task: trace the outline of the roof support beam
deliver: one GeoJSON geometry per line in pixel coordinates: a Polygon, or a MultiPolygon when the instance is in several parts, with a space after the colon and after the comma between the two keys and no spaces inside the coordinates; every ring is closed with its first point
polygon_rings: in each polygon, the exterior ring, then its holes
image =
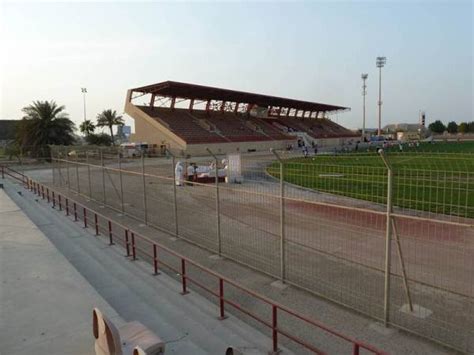
{"type": "Polygon", "coordinates": [[[175,110],[176,97],[172,97],[170,106],[171,110],[175,111],[173,110],[175,110]]]}
{"type": "Polygon", "coordinates": [[[253,108],[254,104],[249,104],[251,103],[247,104],[247,108],[246,113],[249,115],[252,108],[253,108]]]}
{"type": "Polygon", "coordinates": [[[220,112],[223,113],[224,113],[225,109],[225,107],[226,101],[223,100],[220,107],[220,112]]]}
{"type": "Polygon", "coordinates": [[[240,104],[239,102],[236,102],[234,110],[234,114],[237,114],[238,113],[238,109],[240,104]]]}
{"type": "Polygon", "coordinates": [[[207,100],[206,105],[206,106],[205,110],[208,114],[210,110],[211,100],[207,100]]]}
{"type": "Polygon", "coordinates": [[[289,117],[290,115],[291,108],[287,108],[286,115],[286,117],[289,117]]]}
{"type": "Polygon", "coordinates": [[[190,112],[193,112],[194,100],[195,100],[194,98],[190,100],[189,109],[190,112]]]}
{"type": "Polygon", "coordinates": [[[153,108],[154,108],[155,96],[155,94],[152,94],[151,96],[150,103],[150,107],[153,108]]]}

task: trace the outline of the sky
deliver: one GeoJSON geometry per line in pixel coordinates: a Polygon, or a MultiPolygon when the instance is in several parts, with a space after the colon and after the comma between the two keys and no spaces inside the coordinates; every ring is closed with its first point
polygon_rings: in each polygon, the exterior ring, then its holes
{"type": "MultiPolygon", "coordinates": [[[[361,73],[368,73],[367,127],[377,127],[378,73],[375,63],[376,56],[387,56],[387,63],[382,72],[382,125],[399,122],[417,122],[420,110],[426,111],[428,123],[437,120],[473,121],[473,31],[473,1],[427,1],[370,1],[214,2],[0,2],[0,73],[0,119],[20,119],[23,115],[21,109],[35,100],[53,100],[66,107],[66,112],[77,125],[83,120],[83,99],[80,87],[87,87],[86,116],[94,120],[103,109],[113,109],[122,114],[127,89],[168,80],[180,81],[351,107],[351,111],[331,116],[335,121],[349,128],[360,128],[362,123],[361,73]]],[[[126,116],[127,124],[134,121],[126,116]]]]}

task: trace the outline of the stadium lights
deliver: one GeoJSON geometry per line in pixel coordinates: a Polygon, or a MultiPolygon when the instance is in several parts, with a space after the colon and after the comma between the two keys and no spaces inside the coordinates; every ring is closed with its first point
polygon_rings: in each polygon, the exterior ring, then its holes
{"type": "Polygon", "coordinates": [[[379,93],[378,108],[379,106],[378,113],[378,136],[382,135],[381,134],[381,108],[382,104],[381,95],[381,72],[382,66],[383,68],[386,63],[386,57],[377,57],[376,60],[376,65],[378,69],[379,67],[379,93]]]}
{"type": "Polygon", "coordinates": [[[362,140],[364,139],[365,135],[366,115],[366,96],[367,92],[366,87],[367,89],[366,81],[368,77],[368,74],[364,73],[360,75],[363,81],[362,89],[363,101],[363,117],[362,136],[362,140]]]}
{"type": "Polygon", "coordinates": [[[82,89],[81,87],[81,91],[83,95],[83,103],[84,119],[84,123],[86,120],[86,98],[87,88],[83,87],[82,89]]]}

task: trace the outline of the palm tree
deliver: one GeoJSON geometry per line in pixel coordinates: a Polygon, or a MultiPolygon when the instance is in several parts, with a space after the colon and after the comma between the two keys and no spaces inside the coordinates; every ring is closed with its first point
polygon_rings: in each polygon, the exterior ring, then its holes
{"type": "Polygon", "coordinates": [[[59,106],[53,101],[34,101],[32,104],[22,109],[25,115],[19,123],[17,131],[17,140],[19,144],[27,149],[38,152],[41,150],[45,152],[44,148],[48,145],[69,145],[73,144],[75,139],[73,134],[75,127],[74,123],[70,120],[64,110],[65,106],[59,106]]]}
{"type": "Polygon", "coordinates": [[[117,115],[116,111],[114,109],[113,111],[109,109],[110,110],[105,110],[97,116],[97,126],[100,127],[109,127],[112,141],[112,145],[114,145],[114,143],[113,126],[118,125],[124,125],[124,120],[123,122],[122,116],[117,115]]]}
{"type": "Polygon", "coordinates": [[[86,120],[82,122],[79,127],[80,131],[87,136],[88,136],[93,133],[95,129],[95,125],[90,120],[86,120]]]}

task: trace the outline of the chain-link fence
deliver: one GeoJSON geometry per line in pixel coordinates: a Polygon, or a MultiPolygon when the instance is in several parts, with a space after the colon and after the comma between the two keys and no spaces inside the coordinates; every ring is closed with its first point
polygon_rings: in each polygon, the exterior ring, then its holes
{"type": "Polygon", "coordinates": [[[473,155],[402,152],[304,156],[297,152],[250,153],[241,155],[243,179],[238,183],[226,183],[219,178],[219,169],[223,168],[222,157],[175,157],[168,155],[149,157],[125,157],[117,151],[77,151],[55,155],[52,160],[54,185],[80,194],[169,233],[172,237],[181,238],[262,272],[379,320],[466,352],[474,350],[474,161],[473,155]],[[175,168],[179,161],[185,170],[190,166],[209,166],[207,180],[184,181],[177,187],[175,168]]]}

